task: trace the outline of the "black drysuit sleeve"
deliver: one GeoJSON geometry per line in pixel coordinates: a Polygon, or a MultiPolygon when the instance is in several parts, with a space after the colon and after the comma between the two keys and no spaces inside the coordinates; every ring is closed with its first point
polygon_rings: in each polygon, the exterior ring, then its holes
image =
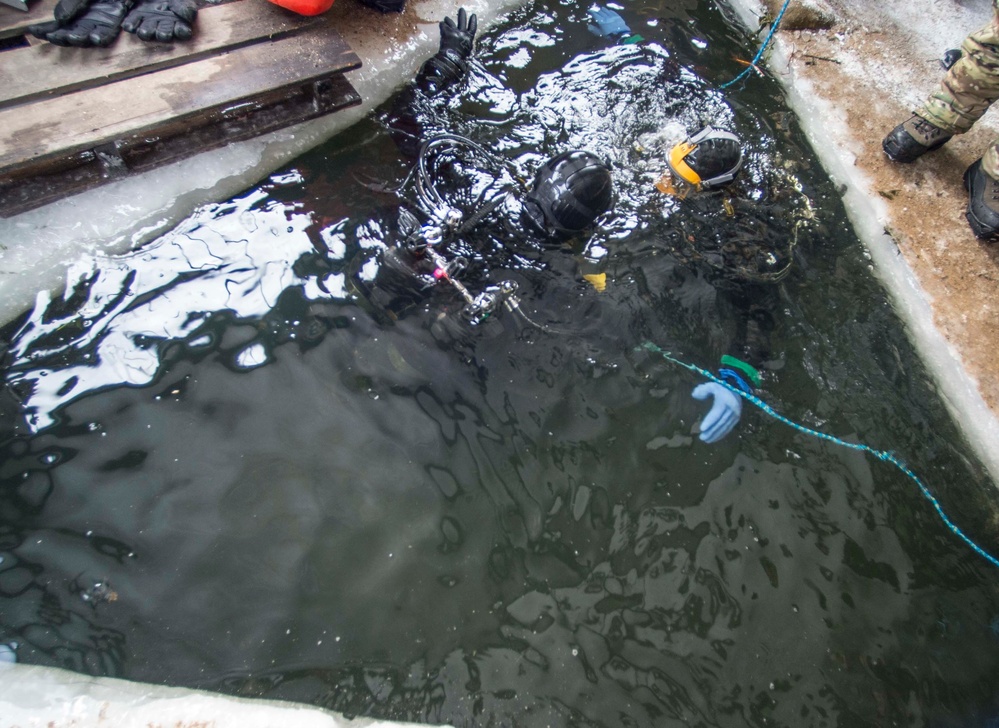
{"type": "Polygon", "coordinates": [[[477,18],[475,14],[469,16],[464,9],[459,9],[456,21],[447,16],[439,25],[441,37],[439,49],[433,56],[423,63],[413,82],[397,95],[387,121],[394,140],[404,154],[415,158],[425,136],[421,121],[423,106],[452,89],[466,76],[469,61],[474,49],[474,40],[477,29],[477,18]]]}

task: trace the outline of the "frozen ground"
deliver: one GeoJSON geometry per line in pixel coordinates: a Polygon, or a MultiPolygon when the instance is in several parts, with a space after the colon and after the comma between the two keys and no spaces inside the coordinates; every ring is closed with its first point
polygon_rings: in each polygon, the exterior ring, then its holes
{"type": "MultiPolygon", "coordinates": [[[[910,165],[893,164],[883,154],[880,141],[936,88],[943,73],[937,61],[946,49],[957,47],[968,33],[986,24],[992,16],[990,0],[882,0],[873,4],[843,0],[792,0],[789,11],[807,6],[821,11],[833,20],[831,27],[816,30],[794,29],[796,22],[788,22],[776,35],[766,65],[785,84],[792,105],[829,174],[838,183],[857,232],[868,246],[875,270],[893,293],[897,308],[938,381],[941,393],[994,477],[999,480],[999,376],[999,363],[993,350],[999,341],[999,247],[981,243],[971,233],[963,216],[967,200],[962,178],[964,171],[999,133],[999,117],[992,109],[970,133],[955,138],[940,150],[910,165]]],[[[728,0],[749,28],[757,28],[761,14],[777,15],[783,0],[728,0]]]]}

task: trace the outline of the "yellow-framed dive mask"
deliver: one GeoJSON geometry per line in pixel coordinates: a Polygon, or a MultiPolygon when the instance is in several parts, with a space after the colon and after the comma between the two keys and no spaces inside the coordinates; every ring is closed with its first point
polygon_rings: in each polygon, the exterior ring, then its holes
{"type": "Polygon", "coordinates": [[[668,157],[668,164],[672,174],[685,182],[694,186],[699,186],[702,182],[700,175],[693,169],[688,164],[685,160],[687,156],[697,148],[696,144],[689,139],[676,145],[670,151],[668,157]]]}
{"type": "Polygon", "coordinates": [[[686,193],[685,185],[679,185],[675,182],[683,182],[695,189],[708,189],[721,186],[733,180],[741,167],[743,160],[741,144],[738,138],[730,132],[717,130],[709,125],[693,136],[673,147],[667,157],[669,170],[656,183],[656,187],[662,192],[683,197],[686,193]]]}

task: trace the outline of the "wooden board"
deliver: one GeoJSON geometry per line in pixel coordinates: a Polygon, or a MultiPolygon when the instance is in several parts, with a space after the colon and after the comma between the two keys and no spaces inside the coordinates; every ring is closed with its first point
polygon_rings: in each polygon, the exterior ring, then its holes
{"type": "Polygon", "coordinates": [[[360,67],[360,60],[333,29],[322,23],[293,36],[260,42],[193,62],[71,93],[0,110],[0,216],[8,216],[86,188],[236,140],[244,139],[361,102],[342,73],[360,67]]]}
{"type": "Polygon", "coordinates": [[[223,115],[215,119],[207,117],[201,126],[193,127],[180,123],[162,130],[163,136],[154,139],[125,139],[73,154],[45,161],[18,174],[0,175],[0,218],[6,218],[76,193],[208,150],[247,139],[359,103],[361,98],[341,74],[326,81],[305,87],[279,92],[260,98],[254,106],[240,115],[223,115]]]}
{"type": "Polygon", "coordinates": [[[38,99],[105,84],[109,82],[180,65],[265,39],[279,39],[323,22],[322,16],[309,18],[296,15],[263,0],[249,0],[202,8],[196,20],[194,37],[188,41],[173,43],[145,42],[124,31],[110,48],[68,48],[45,43],[29,47],[11,49],[0,53],[0,109],[38,99]]]}

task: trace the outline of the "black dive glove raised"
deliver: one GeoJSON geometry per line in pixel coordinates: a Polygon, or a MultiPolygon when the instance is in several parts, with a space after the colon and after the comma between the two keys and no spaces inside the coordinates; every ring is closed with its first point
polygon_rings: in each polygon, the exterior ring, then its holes
{"type": "Polygon", "coordinates": [[[126,14],[131,5],[131,0],[60,0],[54,11],[55,21],[29,26],[28,31],[34,36],[60,46],[88,47],[92,46],[103,47],[110,45],[117,37],[126,14]]]}
{"type": "Polygon", "coordinates": [[[194,0],[138,0],[121,25],[126,32],[133,33],[143,41],[151,41],[170,42],[174,40],[189,40],[193,35],[193,24],[198,11],[194,0]]]}
{"type": "Polygon", "coordinates": [[[474,48],[474,38],[477,28],[477,18],[475,14],[468,16],[462,7],[458,12],[457,23],[447,16],[439,25],[441,34],[440,52],[455,51],[461,59],[466,60],[471,56],[474,48]]]}
{"type": "Polygon", "coordinates": [[[463,8],[458,11],[457,23],[447,16],[439,25],[441,35],[440,48],[436,54],[422,65],[417,77],[417,84],[427,95],[433,95],[459,81],[467,71],[468,61],[472,54],[474,46],[474,38],[477,28],[477,19],[475,14],[468,16],[463,8]]]}

